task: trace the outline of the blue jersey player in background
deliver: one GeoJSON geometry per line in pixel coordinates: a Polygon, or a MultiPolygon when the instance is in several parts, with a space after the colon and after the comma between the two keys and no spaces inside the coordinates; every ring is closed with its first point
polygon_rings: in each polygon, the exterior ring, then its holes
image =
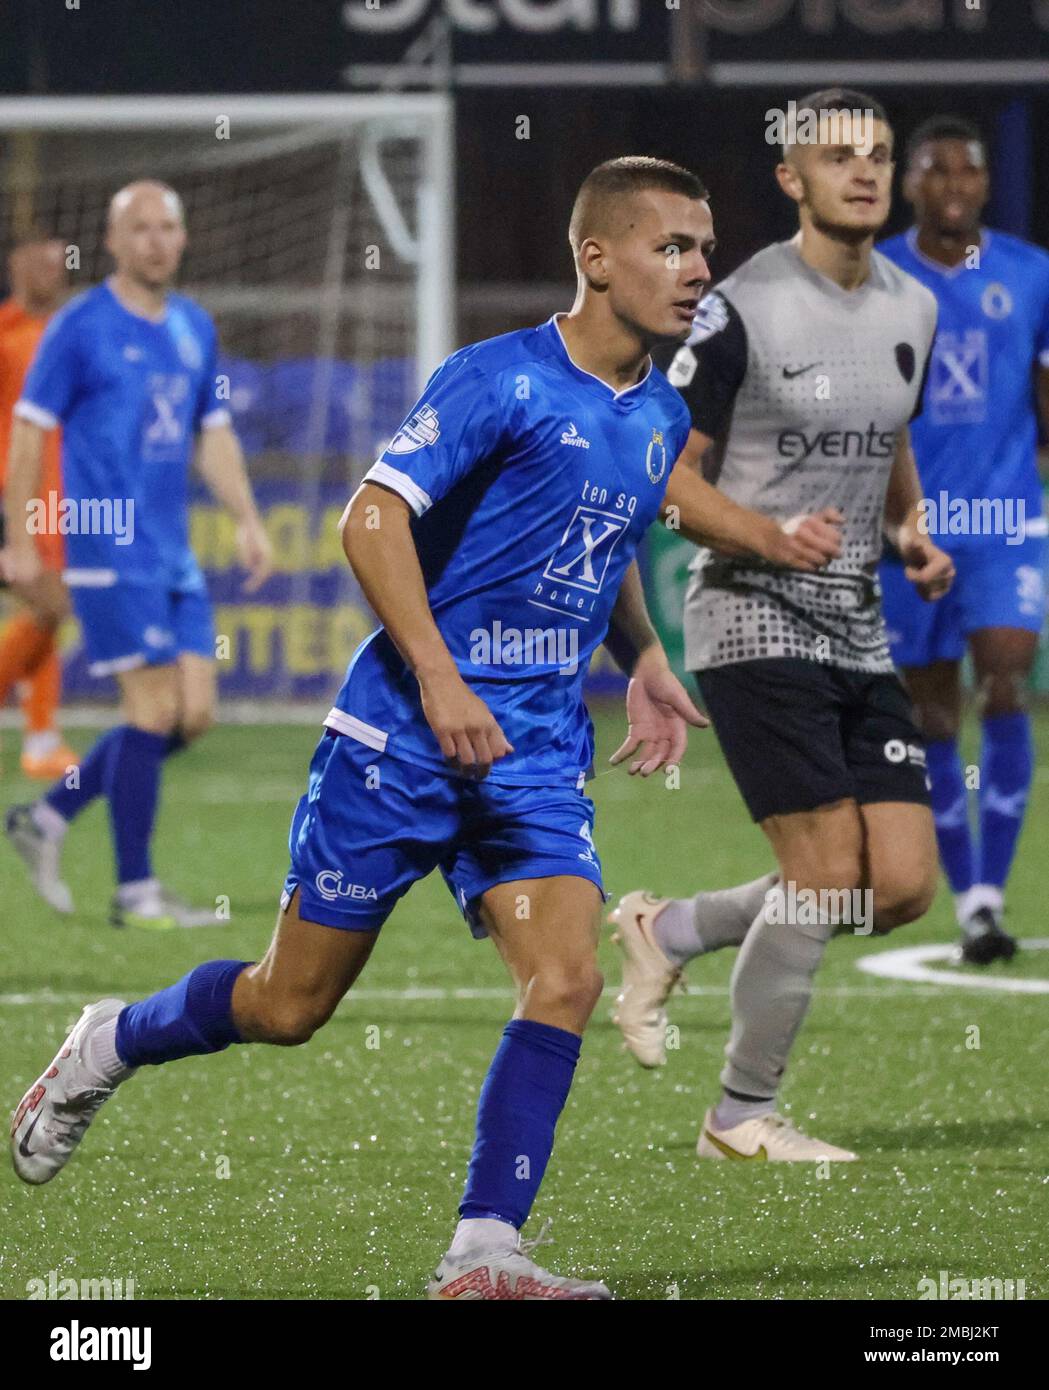
{"type": "Polygon", "coordinates": [[[933,291],[939,304],[938,327],[926,385],[925,410],[912,426],[912,440],[924,492],[928,530],[953,557],[957,576],[951,592],[937,605],[922,604],[892,555],[880,567],[885,609],[895,660],[902,670],[926,737],[934,812],[942,862],[955,897],[964,959],[981,965],[1014,954],[1015,943],[1002,926],[1004,891],[1022,823],[1033,772],[1033,742],[1024,696],[1045,617],[1046,520],[1037,462],[1039,401],[1043,420],[1049,420],[1049,254],[1015,237],[980,227],[989,187],[985,144],[977,128],[965,120],[942,116],[926,122],[912,136],[906,156],[904,190],[915,211],[915,226],[880,246],[881,251],[933,291]],[[961,662],[967,647],[971,652],[982,717],[978,841],[973,840],[968,793],[957,744],[961,714],[961,662]]]}
{"type": "MultiPolygon", "coordinates": [[[[661,508],[667,480],[689,433],[689,412],[647,355],[654,343],[686,339],[708,276],[713,226],[704,188],[691,173],[663,161],[630,158],[599,166],[581,186],[570,226],[580,288],[571,314],[460,350],[445,362],[347,507],[342,530],[345,552],[383,626],[358,649],[331,711],[290,829],[290,863],[273,943],[262,962],[212,961],[141,1003],[104,1000],[88,1006],[57,1058],[17,1108],[11,1136],[15,1169],[27,1182],[45,1183],[62,1168],[102,1102],[137,1069],[246,1042],[303,1043],[326,1021],[360,973],[392,908],[414,882],[439,867],[474,933],[492,937],[517,988],[519,1000],[483,1083],[460,1223],[428,1290],[432,1299],[607,1299],[604,1283],[556,1276],[535,1265],[518,1238],[546,1169],[589,1017],[603,988],[595,954],[602,892],[591,803],[581,790],[595,750],[581,682],[593,650],[606,641],[628,675],[628,738],[612,758],[644,776],[682,758],[687,727],[705,722],[672,673],[646,612],[634,551],[661,508]]],[[[822,546],[731,502],[694,476],[681,529],[780,562],[815,570],[837,551],[837,532],[822,546]]],[[[418,923],[420,947],[431,945],[429,924],[418,923]]]]}
{"type": "Polygon", "coordinates": [[[114,925],[158,929],[216,922],[215,913],[195,912],[154,878],[150,848],[163,759],[201,734],[214,718],[215,650],[210,605],[202,573],[189,547],[189,469],[194,456],[203,478],[237,521],[238,552],[255,589],[270,571],[270,545],[254,504],[240,449],[216,376],[216,333],[208,314],[192,300],[170,291],[187,240],[181,202],[170,187],[146,180],[120,190],[110,204],[106,242],[117,269],[107,281],[72,300],[47,327],[16,407],[6,496],[7,575],[29,583],[38,564],[32,530],[57,524],[66,536],[69,587],[93,675],[115,675],[120,687],[123,722],[100,737],[81,763],[34,805],[11,808],[6,821],[7,838],[26,863],[38,892],[60,913],[73,911],[71,893],[61,877],[60,856],[69,824],[100,794],[108,800],[118,883],[110,915],[114,925]],[[61,424],[63,498],[37,498],[44,434],[61,424]]]}

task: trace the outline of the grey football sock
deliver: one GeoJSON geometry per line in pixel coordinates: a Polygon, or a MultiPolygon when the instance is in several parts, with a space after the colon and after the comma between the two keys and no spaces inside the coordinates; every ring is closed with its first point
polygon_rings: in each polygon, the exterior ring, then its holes
{"type": "Polygon", "coordinates": [[[775,1107],[774,1097],[767,1100],[741,1100],[723,1092],[713,1115],[715,1125],[720,1129],[725,1130],[733,1128],[749,1120],[771,1113],[775,1107]]]}
{"type": "Polygon", "coordinates": [[[836,924],[832,918],[822,913],[819,921],[798,924],[784,920],[787,914],[783,890],[777,886],[748,932],[735,963],[730,987],[733,1023],[721,1080],[726,1089],[752,1098],[775,1097],[793,1043],[809,1006],[814,975],[836,924]]]}
{"type": "Polygon", "coordinates": [[[777,874],[771,873],[749,883],[722,890],[698,892],[693,898],[671,901],[660,911],[653,924],[653,932],[658,945],[675,965],[683,965],[696,956],[730,945],[740,945],[777,881],[777,874]]]}

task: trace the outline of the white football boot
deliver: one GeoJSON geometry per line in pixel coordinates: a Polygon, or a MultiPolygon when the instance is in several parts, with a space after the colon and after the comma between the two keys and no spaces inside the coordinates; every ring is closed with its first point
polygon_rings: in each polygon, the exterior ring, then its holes
{"type": "Polygon", "coordinates": [[[223,925],[213,909],[195,909],[162,884],[154,883],[146,890],[138,894],[129,902],[118,892],[112,901],[110,913],[110,924],[118,928],[133,927],[157,931],[223,925]]]}
{"type": "Polygon", "coordinates": [[[528,1256],[539,1244],[550,1243],[546,1238],[549,1220],[542,1228],[538,1237],[527,1241],[519,1239],[515,1248],[495,1252],[478,1254],[451,1261],[445,1256],[427,1287],[428,1300],[495,1301],[541,1301],[550,1300],[607,1301],[613,1297],[604,1283],[554,1275],[535,1264],[528,1256]]]}
{"type": "Polygon", "coordinates": [[[65,915],[73,912],[73,901],[71,891],[61,877],[60,864],[63,840],[45,836],[34,820],[31,805],[11,806],[6,815],[4,829],[8,841],[27,867],[33,886],[46,903],[56,911],[65,915]]]}
{"type": "Polygon", "coordinates": [[[36,1185],[50,1181],[65,1165],[104,1101],[112,1095],[116,1087],[98,1074],[84,1059],[84,1045],[93,1030],[100,1024],[113,1019],[125,1006],[121,1000],[105,999],[86,1007],[50,1066],[26,1093],[14,1113],[11,1128],[11,1154],[16,1173],[25,1182],[36,1185]]]}
{"type": "Polygon", "coordinates": [[[668,901],[645,891],[634,891],[623,896],[608,918],[617,929],[612,938],[620,947],[624,958],[622,986],[617,998],[613,1020],[622,1033],[625,1046],[643,1067],[654,1068],[666,1064],[667,999],[679,981],[683,989],[682,970],[668,959],[656,942],[652,929],[655,918],[668,901]]]}
{"type": "Polygon", "coordinates": [[[809,1137],[796,1129],[791,1121],[775,1112],[751,1119],[728,1129],[717,1129],[714,1118],[715,1112],[713,1107],[705,1115],[697,1146],[697,1155],[702,1158],[738,1160],[792,1162],[850,1162],[859,1159],[855,1153],[809,1137]]]}

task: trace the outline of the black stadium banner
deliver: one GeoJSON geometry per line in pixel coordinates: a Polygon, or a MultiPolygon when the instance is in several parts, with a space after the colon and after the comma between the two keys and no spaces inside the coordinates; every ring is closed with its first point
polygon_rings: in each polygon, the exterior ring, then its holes
{"type": "Polygon", "coordinates": [[[582,67],[611,81],[689,79],[721,82],[759,80],[762,65],[772,63],[909,63],[918,81],[930,65],[985,64],[1000,71],[1001,80],[1049,77],[1049,0],[345,0],[341,12],[347,60],[343,78],[354,84],[380,79],[395,66],[444,69],[451,80],[484,85],[486,71],[493,83],[519,76],[543,79],[586,80],[582,67]]]}
{"type": "Polygon", "coordinates": [[[662,85],[670,81],[731,86],[781,82],[785,63],[799,84],[820,76],[872,81],[1049,84],[1049,0],[313,0],[299,7],[303,23],[287,28],[288,0],[180,0],[177,5],[144,4],[136,0],[0,0],[0,92],[140,93],[172,91],[172,62],[178,61],[177,89],[184,92],[334,91],[368,87],[662,85]],[[271,42],[274,29],[287,34],[281,46],[271,42]]]}

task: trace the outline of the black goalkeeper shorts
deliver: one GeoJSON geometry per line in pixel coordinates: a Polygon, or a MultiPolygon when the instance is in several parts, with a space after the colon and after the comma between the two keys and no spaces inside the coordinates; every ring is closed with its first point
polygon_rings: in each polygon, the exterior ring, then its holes
{"type": "Polygon", "coordinates": [[[754,821],[814,809],[851,797],[861,804],[892,801],[929,804],[925,748],[914,721],[910,699],[895,673],[863,673],[799,658],[768,658],[730,664],[695,673],[702,699],[731,772],[754,821]]]}

